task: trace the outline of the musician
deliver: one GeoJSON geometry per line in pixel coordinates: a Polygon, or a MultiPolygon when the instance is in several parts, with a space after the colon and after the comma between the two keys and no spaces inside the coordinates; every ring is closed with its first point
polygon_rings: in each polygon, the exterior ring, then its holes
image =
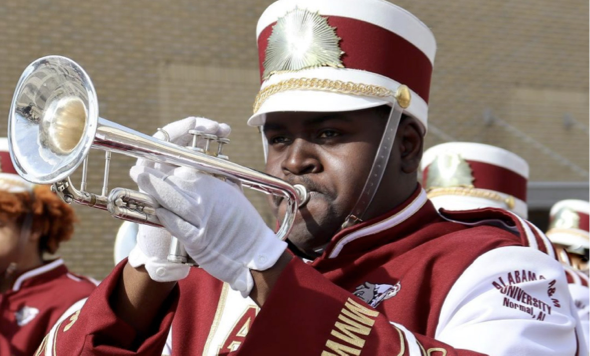
{"type": "Polygon", "coordinates": [[[586,201],[575,199],[567,199],[555,203],[550,210],[550,225],[546,234],[556,248],[559,258],[563,264],[566,271],[570,293],[574,299],[575,307],[582,325],[586,339],[586,346],[589,342],[590,296],[588,273],[588,253],[590,244],[589,224],[590,204],[586,201]]]}
{"type": "MultiPolygon", "coordinates": [[[[527,217],[526,191],[529,171],[528,163],[521,157],[507,150],[486,144],[466,142],[450,142],[434,146],[425,151],[421,164],[423,184],[432,203],[437,209],[454,210],[481,209],[492,207],[504,209],[523,218],[527,217]]],[[[586,201],[566,200],[556,204],[551,210],[551,228],[546,236],[535,226],[527,221],[528,228],[535,231],[543,245],[533,242],[531,245],[547,253],[561,262],[567,277],[569,291],[572,298],[572,309],[579,319],[578,338],[584,341],[588,348],[588,323],[590,307],[587,275],[579,270],[585,266],[583,260],[587,261],[588,241],[588,214],[590,210],[586,201]]]]}
{"type": "Polygon", "coordinates": [[[475,142],[449,142],[434,146],[425,151],[421,162],[422,182],[429,198],[436,208],[443,208],[449,210],[465,210],[492,207],[507,210],[526,220],[528,213],[526,199],[529,165],[524,159],[514,153],[499,147],[475,142]]]}
{"type": "Polygon", "coordinates": [[[590,204],[586,201],[574,199],[568,199],[557,202],[553,205],[550,211],[550,224],[547,235],[557,249],[562,262],[571,266],[578,270],[588,273],[588,253],[590,246],[589,222],[590,204]]]}
{"type": "Polygon", "coordinates": [[[95,288],[95,283],[89,279],[70,273],[61,258],[45,259],[44,254],[56,254],[61,243],[70,239],[74,231],[75,215],[71,207],[62,201],[46,186],[34,186],[24,180],[16,174],[8,153],[7,138],[0,138],[0,310],[1,314],[0,327],[0,355],[32,355],[52,326],[61,318],[69,315],[71,306],[74,311],[95,288]]]}
{"type": "MultiPolygon", "coordinates": [[[[43,348],[46,355],[108,354],[113,355],[170,353],[177,355],[474,355],[478,352],[497,355],[574,355],[576,351],[575,321],[570,315],[566,281],[558,262],[536,249],[526,247],[538,236],[524,228],[526,223],[500,210],[438,214],[416,179],[427,125],[427,104],[436,44],[430,29],[413,15],[391,3],[378,0],[281,0],[269,6],[259,19],[257,32],[263,83],[249,124],[262,130],[267,172],[294,184],[303,184],[312,193],[309,202],[298,210],[289,239],[291,247],[276,238],[234,183],[187,169],[139,162],[130,172],[140,188],[159,201],[158,216],[170,233],[179,239],[200,268],[192,268],[166,262],[168,233],[141,225],[136,246],[127,260],[116,267],[79,312],[53,330],[43,348]],[[409,86],[411,99],[400,83],[409,86]]],[[[223,137],[229,133],[227,126],[191,117],[164,127],[172,141],[182,145],[190,140],[187,130],[193,128],[223,137]]],[[[286,209],[286,199],[272,199],[271,205],[279,222],[286,209]]]]}

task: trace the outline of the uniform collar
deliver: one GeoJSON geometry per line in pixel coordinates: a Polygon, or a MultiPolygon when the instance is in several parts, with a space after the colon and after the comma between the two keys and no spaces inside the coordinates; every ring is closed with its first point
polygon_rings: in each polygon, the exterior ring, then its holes
{"type": "Polygon", "coordinates": [[[60,258],[33,269],[27,271],[20,275],[15,281],[12,288],[12,291],[17,291],[24,287],[29,286],[38,282],[45,281],[49,276],[58,275],[68,271],[63,263],[65,262],[60,258]]]}
{"type": "Polygon", "coordinates": [[[379,217],[361,223],[346,229],[342,230],[334,236],[324,253],[320,259],[333,259],[350,252],[354,253],[365,249],[375,245],[384,243],[371,238],[385,232],[389,235],[403,232],[404,235],[418,229],[424,225],[424,221],[431,221],[440,219],[434,207],[428,199],[425,191],[419,185],[415,192],[403,203],[391,211],[379,217]]]}

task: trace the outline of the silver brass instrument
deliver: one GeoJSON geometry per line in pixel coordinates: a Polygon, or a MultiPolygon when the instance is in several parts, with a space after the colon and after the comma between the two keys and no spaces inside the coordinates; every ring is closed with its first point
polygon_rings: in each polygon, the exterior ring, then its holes
{"type": "MultiPolygon", "coordinates": [[[[48,56],[36,60],[25,69],[17,85],[9,114],[8,135],[10,153],[18,174],[34,184],[53,184],[53,189],[67,203],[73,202],[108,211],[116,218],[161,227],[155,212],[158,205],[154,198],[141,192],[122,188],[115,188],[108,193],[108,177],[111,152],[175,166],[183,166],[241,182],[243,186],[269,194],[285,198],[287,202],[287,211],[277,234],[279,238],[285,239],[294,221],[297,209],[307,203],[308,195],[306,188],[300,185],[293,186],[277,178],[228,161],[221,151],[221,146],[228,141],[211,136],[204,138],[218,141],[219,148],[214,156],[195,146],[196,135],[192,147],[184,147],[143,134],[99,117],[97,95],[89,76],[78,64],[67,58],[59,56],[48,56]],[[86,191],[87,156],[91,147],[105,151],[105,168],[102,194],[94,194],[86,191]],[[69,177],[81,164],[83,165],[80,189],[76,189],[69,177]]],[[[192,263],[178,240],[173,239],[169,258],[171,262],[192,263]]],[[[193,135],[203,134],[196,131],[190,130],[193,135]]]]}

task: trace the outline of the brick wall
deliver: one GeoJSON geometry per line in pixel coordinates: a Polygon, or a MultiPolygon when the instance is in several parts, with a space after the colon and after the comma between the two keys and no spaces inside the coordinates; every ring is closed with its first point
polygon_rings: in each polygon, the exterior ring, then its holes
{"type": "MultiPolygon", "coordinates": [[[[255,30],[257,18],[271,1],[251,0],[196,1],[143,1],[5,0],[0,3],[0,112],[7,113],[17,80],[28,63],[43,55],[60,54],[78,61],[91,76],[98,93],[101,116],[145,133],[152,133],[167,122],[191,115],[210,117],[233,125],[232,142],[226,151],[235,162],[259,169],[263,167],[258,133],[245,125],[258,87],[255,30]]],[[[521,0],[477,1],[469,0],[420,2],[404,0],[397,3],[414,13],[432,28],[439,43],[433,79],[430,120],[433,127],[427,138],[427,146],[453,139],[484,142],[504,147],[521,155],[531,163],[531,180],[588,181],[588,3],[576,1],[521,0]]],[[[112,268],[112,245],[120,222],[97,210],[75,207],[81,219],[75,238],[59,251],[74,271],[102,279],[112,268]]],[[[133,159],[116,156],[111,166],[111,186],[132,186],[126,174],[133,159]]],[[[92,153],[91,165],[95,173],[88,185],[93,192],[100,192],[102,166],[101,153],[92,153]]],[[[248,193],[267,221],[271,220],[262,195],[248,193]]],[[[6,121],[0,119],[0,131],[6,132],[6,121]]]]}

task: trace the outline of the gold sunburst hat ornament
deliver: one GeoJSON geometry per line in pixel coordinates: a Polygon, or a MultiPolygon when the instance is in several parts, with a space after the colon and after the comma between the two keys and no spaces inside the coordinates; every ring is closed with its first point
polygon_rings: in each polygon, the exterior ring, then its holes
{"type": "Polygon", "coordinates": [[[452,152],[444,152],[436,157],[434,160],[429,166],[429,170],[426,185],[430,189],[448,187],[464,187],[469,188],[473,187],[474,178],[470,166],[460,154],[452,152]]]}
{"type": "Polygon", "coordinates": [[[546,234],[552,243],[567,246],[569,252],[584,255],[584,249],[590,248],[590,230],[589,226],[590,208],[590,203],[586,201],[574,199],[568,199],[557,202],[553,205],[550,211],[550,224],[549,229],[546,234]]]}
{"type": "Polygon", "coordinates": [[[318,13],[296,7],[278,20],[272,31],[271,35],[268,39],[268,46],[265,54],[263,79],[265,80],[275,73],[287,71],[296,71],[304,69],[325,66],[336,68],[344,68],[340,59],[344,53],[339,46],[340,39],[336,34],[335,28],[331,27],[326,19],[318,13]]]}
{"type": "Polygon", "coordinates": [[[428,195],[435,207],[450,210],[461,210],[491,207],[509,210],[524,218],[527,217],[526,193],[529,167],[525,160],[513,153],[501,148],[485,144],[465,142],[451,142],[432,147],[424,152],[421,166],[423,173],[423,183],[428,195]]]}
{"type": "Polygon", "coordinates": [[[580,229],[580,217],[576,211],[570,207],[564,206],[557,211],[552,218],[551,225],[550,223],[550,228],[561,229],[580,229]]]}

